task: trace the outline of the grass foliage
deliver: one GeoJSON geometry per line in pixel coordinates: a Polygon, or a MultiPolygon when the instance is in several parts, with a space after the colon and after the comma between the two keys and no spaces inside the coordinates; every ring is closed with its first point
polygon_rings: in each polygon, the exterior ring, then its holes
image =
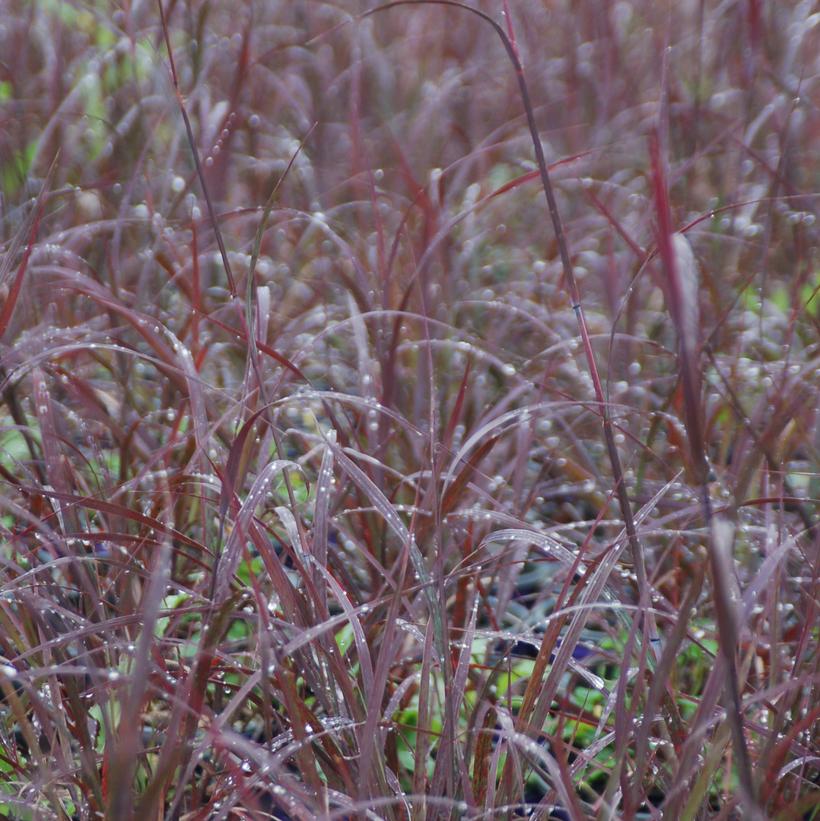
{"type": "Polygon", "coordinates": [[[820,289],[817,216],[820,185],[820,18],[811,2],[488,0],[375,3],[352,0],[100,2],[3,0],[0,24],[0,815],[21,819],[455,819],[816,818],[820,772],[818,448],[820,289]]]}

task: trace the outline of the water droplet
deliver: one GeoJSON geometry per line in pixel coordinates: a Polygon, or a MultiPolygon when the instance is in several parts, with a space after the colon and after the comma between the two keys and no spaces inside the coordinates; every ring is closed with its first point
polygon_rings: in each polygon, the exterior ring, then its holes
{"type": "Polygon", "coordinates": [[[8,678],[14,678],[18,675],[18,671],[14,666],[8,663],[2,663],[0,666],[0,676],[8,678]]]}

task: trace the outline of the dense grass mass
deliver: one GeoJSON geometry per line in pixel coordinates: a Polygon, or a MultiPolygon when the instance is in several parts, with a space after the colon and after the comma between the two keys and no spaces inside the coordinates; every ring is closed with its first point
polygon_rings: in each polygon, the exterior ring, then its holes
{"type": "Polygon", "coordinates": [[[2,0],[0,18],[0,816],[19,819],[636,819],[818,818],[820,668],[819,387],[820,15],[811,1],[534,0],[375,4],[369,0],[165,0],[159,2],[2,0]]]}

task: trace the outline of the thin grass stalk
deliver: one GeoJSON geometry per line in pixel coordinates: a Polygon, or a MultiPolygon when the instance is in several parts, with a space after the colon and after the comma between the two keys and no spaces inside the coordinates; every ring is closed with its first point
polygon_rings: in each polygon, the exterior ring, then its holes
{"type": "MultiPolygon", "coordinates": [[[[542,184],[557,243],[566,285],[576,317],[597,402],[602,419],[605,441],[615,484],[619,506],[624,523],[634,565],[641,607],[646,608],[649,603],[649,591],[643,552],[637,534],[630,502],[606,399],[598,370],[582,305],[580,291],[575,277],[568,246],[538,131],[523,69],[515,49],[498,25],[494,25],[514,65],[542,184]]],[[[650,639],[654,639],[652,626],[648,624],[650,639]]]]}
{"type": "Polygon", "coordinates": [[[32,211],[23,227],[15,238],[0,267],[0,285],[6,287],[4,280],[12,265],[20,244],[27,235],[24,251],[11,285],[8,289],[0,312],[0,341],[3,338],[13,315],[17,303],[45,209],[48,189],[51,184],[59,156],[59,151],[51,164],[34,204],[32,211]]]}
{"type": "Polygon", "coordinates": [[[708,555],[714,591],[713,598],[718,628],[719,647],[728,671],[725,688],[729,705],[728,712],[743,802],[751,817],[759,817],[749,755],[743,730],[743,709],[739,686],[736,657],[737,643],[737,629],[730,585],[729,573],[734,537],[734,526],[714,518],[708,483],[709,473],[701,421],[700,378],[697,356],[696,323],[691,319],[697,307],[691,304],[697,293],[690,283],[684,281],[674,246],[667,186],[658,138],[654,135],[650,142],[656,212],[658,219],[658,247],[666,278],[669,309],[678,333],[681,379],[683,386],[685,422],[691,458],[699,487],[699,502],[709,541],[708,555]]]}
{"type": "MultiPolygon", "coordinates": [[[[632,555],[640,598],[644,607],[649,603],[649,593],[643,552],[636,531],[632,509],[616,444],[611,420],[582,306],[580,293],[546,161],[523,68],[516,47],[502,27],[487,14],[456,0],[396,0],[363,13],[362,18],[400,6],[433,4],[454,7],[472,13],[491,26],[501,40],[515,71],[548,210],[558,246],[565,283],[577,321],[600,415],[602,420],[606,445],[616,487],[616,492],[632,555]]],[[[508,25],[513,25],[508,16],[508,25]]]]}
{"type": "Polygon", "coordinates": [[[191,149],[197,175],[205,198],[210,220],[214,229],[215,236],[224,268],[231,297],[236,298],[238,294],[234,277],[216,214],[201,164],[193,131],[179,84],[173,52],[170,42],[170,36],[162,0],[157,0],[160,16],[161,25],[169,61],[169,65],[174,92],[185,127],[188,141],[191,149]]]}

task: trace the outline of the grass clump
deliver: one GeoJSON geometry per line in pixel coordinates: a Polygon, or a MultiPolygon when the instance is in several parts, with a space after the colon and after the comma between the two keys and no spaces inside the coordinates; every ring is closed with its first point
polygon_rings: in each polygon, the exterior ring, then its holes
{"type": "Polygon", "coordinates": [[[13,818],[733,818],[813,818],[818,804],[818,485],[817,22],[805,4],[583,3],[531,4],[437,2],[232,4],[218,0],[118,6],[43,2],[13,4],[1,30],[8,73],[0,77],[2,229],[0,343],[0,814],[13,818]]]}

